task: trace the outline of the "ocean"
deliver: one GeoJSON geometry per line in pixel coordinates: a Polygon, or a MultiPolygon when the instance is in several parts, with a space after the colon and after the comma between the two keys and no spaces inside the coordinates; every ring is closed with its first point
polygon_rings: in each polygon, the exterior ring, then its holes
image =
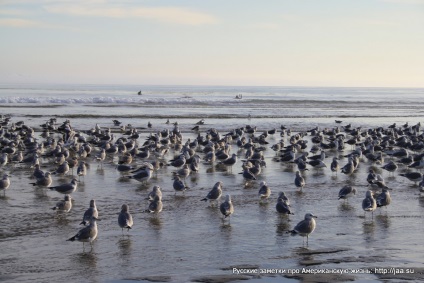
{"type": "MultiPolygon", "coordinates": [[[[350,125],[363,130],[380,127],[386,128],[395,123],[397,127],[424,122],[424,89],[410,88],[260,87],[78,85],[0,85],[0,115],[11,118],[7,128],[20,121],[36,130],[35,137],[42,142],[41,125],[51,118],[56,118],[58,126],[69,119],[74,130],[84,133],[98,125],[104,130],[111,129],[116,138],[124,136],[112,120],[119,120],[122,124],[139,130],[138,146],[142,146],[150,135],[166,129],[172,130],[176,121],[183,136],[183,143],[194,140],[199,134],[191,129],[203,118],[206,124],[200,126],[201,136],[209,129],[215,129],[224,135],[234,129],[257,126],[256,136],[267,130],[277,129],[277,133],[266,138],[264,157],[266,164],[257,180],[246,186],[240,171],[247,149],[239,148],[233,140],[231,152],[237,153],[238,160],[231,171],[224,170],[217,160],[213,165],[202,161],[199,172],[190,174],[186,181],[190,189],[183,193],[175,193],[172,184],[173,166],[164,166],[144,185],[115,170],[119,154],[109,158],[102,169],[93,157],[100,149],[95,148],[92,156],[85,159],[89,166],[88,172],[72,196],[74,200],[72,210],[63,216],[50,209],[64,197],[57,192],[31,186],[33,169],[21,164],[8,164],[0,168],[0,174],[10,174],[11,184],[4,196],[0,191],[0,248],[0,280],[7,282],[44,282],[64,280],[75,282],[223,282],[245,280],[252,282],[299,282],[308,273],[319,273],[327,281],[398,282],[401,277],[390,270],[416,271],[408,279],[422,280],[422,245],[424,202],[418,186],[398,174],[412,170],[401,164],[393,175],[380,168],[383,164],[376,164],[363,157],[357,170],[350,175],[332,173],[329,168],[310,168],[302,174],[307,183],[302,193],[294,184],[296,165],[277,161],[276,154],[270,147],[282,140],[288,145],[290,137],[280,135],[282,126],[291,129],[293,135],[300,132],[309,133],[303,138],[308,141],[307,153],[312,144],[309,130],[316,128],[321,130],[350,125]],[[392,203],[386,208],[377,209],[372,220],[370,213],[364,216],[361,204],[368,188],[366,178],[370,168],[381,174],[392,191],[392,203]],[[90,200],[95,198],[99,212],[98,235],[91,251],[88,243],[83,251],[82,243],[65,241],[82,228],[79,224],[90,200]],[[223,222],[218,208],[201,201],[217,181],[223,181],[224,194],[231,194],[235,210],[229,221],[223,222]],[[309,236],[309,246],[304,246],[302,237],[294,237],[287,233],[301,220],[308,211],[318,216],[316,230],[309,236]],[[144,212],[148,205],[146,198],[154,185],[161,186],[163,194],[163,211],[156,217],[144,212]],[[123,203],[127,203],[134,218],[133,230],[122,232],[117,223],[118,214],[123,203]],[[280,190],[290,197],[294,215],[279,217],[275,207],[280,190]],[[348,201],[338,200],[338,191],[347,184],[354,186],[359,192],[348,201]],[[260,181],[266,181],[273,192],[267,202],[259,202],[258,193],[260,181]]],[[[329,167],[333,156],[337,156],[342,167],[352,149],[347,144],[343,151],[330,149],[324,162],[329,167]]],[[[42,157],[41,162],[43,171],[54,171],[56,166],[49,157],[42,157]]],[[[53,176],[53,185],[69,182],[72,177],[70,173],[64,176],[53,176]]],[[[171,147],[162,162],[167,163],[180,153],[171,147]]],[[[132,165],[137,167],[147,160],[136,159],[132,165]]],[[[199,147],[197,153],[202,159],[204,154],[199,147]]],[[[59,138],[61,134],[53,133],[52,137],[59,138]]],[[[385,163],[392,159],[385,155],[385,163]]]]}
{"type": "Polygon", "coordinates": [[[285,123],[298,130],[305,130],[311,127],[332,127],[335,119],[346,120],[356,126],[372,127],[395,122],[402,123],[418,120],[424,114],[423,101],[424,89],[408,88],[329,88],[319,87],[315,88],[295,87],[211,87],[189,86],[146,86],[80,85],[1,85],[0,90],[0,104],[4,114],[19,117],[26,117],[39,121],[44,121],[46,116],[61,118],[74,118],[78,126],[87,129],[96,123],[108,125],[110,118],[119,118],[126,122],[142,126],[145,120],[152,120],[152,124],[160,124],[167,119],[184,121],[180,124],[191,123],[192,119],[205,118],[210,126],[227,130],[235,126],[249,124],[248,118],[259,120],[258,126],[264,128],[277,127],[285,123]],[[242,95],[243,99],[234,99],[238,95],[242,95]],[[143,95],[136,95],[140,90],[143,95]]]}

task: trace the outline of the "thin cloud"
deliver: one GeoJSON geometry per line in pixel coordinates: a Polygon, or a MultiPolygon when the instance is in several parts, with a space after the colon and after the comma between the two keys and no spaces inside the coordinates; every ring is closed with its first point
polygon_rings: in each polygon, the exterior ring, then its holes
{"type": "Polygon", "coordinates": [[[25,10],[11,9],[0,9],[0,15],[13,16],[25,16],[29,14],[31,13],[25,10]]]}
{"type": "Polygon", "coordinates": [[[0,20],[0,26],[13,27],[21,28],[34,27],[46,27],[46,25],[41,22],[35,21],[19,18],[3,18],[1,19],[0,20]]]}
{"type": "Polygon", "coordinates": [[[1,18],[0,21],[0,26],[4,27],[17,28],[22,28],[55,29],[60,29],[72,31],[80,31],[82,30],[76,28],[60,25],[54,24],[50,24],[45,22],[30,20],[22,18],[1,18]]]}
{"type": "Polygon", "coordinates": [[[358,20],[354,20],[357,24],[367,26],[386,27],[391,27],[398,26],[398,23],[393,21],[382,20],[374,19],[356,19],[358,20]]]}
{"type": "Polygon", "coordinates": [[[424,4],[424,0],[380,0],[380,2],[396,3],[399,4],[415,4],[422,5],[424,4]]]}
{"type": "Polygon", "coordinates": [[[279,28],[280,26],[278,24],[274,23],[258,23],[250,25],[252,27],[258,29],[271,30],[275,30],[279,28]]]}
{"type": "Polygon", "coordinates": [[[133,8],[125,7],[108,7],[104,5],[93,5],[93,1],[90,5],[74,5],[70,4],[48,5],[44,7],[47,12],[52,13],[65,14],[75,16],[95,17],[122,18],[141,18],[163,22],[190,25],[198,25],[213,24],[219,22],[216,18],[208,14],[184,8],[172,7],[137,7],[133,8]]]}

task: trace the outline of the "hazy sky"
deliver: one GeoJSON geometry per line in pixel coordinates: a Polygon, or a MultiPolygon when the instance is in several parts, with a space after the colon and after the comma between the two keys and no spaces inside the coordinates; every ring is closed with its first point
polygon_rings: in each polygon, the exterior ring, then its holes
{"type": "Polygon", "coordinates": [[[265,85],[292,86],[347,86],[424,87],[424,0],[224,0],[171,0],[167,1],[157,0],[0,0],[0,83],[83,83],[171,85],[265,85]]]}

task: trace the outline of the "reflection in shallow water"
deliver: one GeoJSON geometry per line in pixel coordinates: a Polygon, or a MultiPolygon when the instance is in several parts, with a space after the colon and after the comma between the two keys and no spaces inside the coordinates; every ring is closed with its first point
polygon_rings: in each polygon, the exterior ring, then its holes
{"type": "Polygon", "coordinates": [[[374,242],[376,240],[374,236],[376,223],[372,220],[365,220],[363,223],[362,228],[363,226],[363,234],[365,242],[370,243],[374,242]]]}
{"type": "Polygon", "coordinates": [[[276,232],[277,236],[283,237],[285,236],[289,236],[288,230],[289,231],[291,227],[291,225],[288,219],[284,219],[283,217],[280,217],[280,219],[277,223],[276,228],[276,232]]]}
{"type": "Polygon", "coordinates": [[[132,243],[131,236],[129,235],[123,235],[119,240],[117,244],[118,246],[120,251],[120,255],[121,259],[125,259],[129,256],[131,255],[132,247],[131,249],[132,243]]]}
{"type": "Polygon", "coordinates": [[[149,222],[149,226],[155,230],[160,230],[162,226],[162,220],[159,215],[150,215],[149,222]]]}
{"type": "Polygon", "coordinates": [[[97,255],[94,251],[89,249],[89,251],[84,251],[80,253],[73,255],[72,258],[75,264],[80,265],[84,269],[86,270],[91,269],[95,269],[97,266],[97,262],[98,260],[97,255]]]}
{"type": "Polygon", "coordinates": [[[379,214],[375,216],[376,222],[379,227],[385,229],[385,230],[390,228],[391,223],[391,219],[389,215],[385,214],[384,215],[384,211],[383,214],[379,214]]]}
{"type": "Polygon", "coordinates": [[[351,211],[355,210],[355,206],[354,206],[347,201],[343,201],[339,204],[338,209],[341,212],[351,211]]]}

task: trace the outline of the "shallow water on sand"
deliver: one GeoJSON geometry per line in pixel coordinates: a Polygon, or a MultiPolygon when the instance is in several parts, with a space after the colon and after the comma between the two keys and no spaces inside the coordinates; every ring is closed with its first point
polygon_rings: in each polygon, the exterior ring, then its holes
{"type": "MultiPolygon", "coordinates": [[[[279,133],[268,137],[264,157],[267,165],[258,179],[247,186],[240,173],[245,150],[232,143],[232,152],[237,153],[239,159],[230,172],[218,165],[202,163],[198,173],[192,173],[186,180],[190,190],[175,194],[172,185],[173,166],[162,167],[146,186],[115,171],[116,156],[101,167],[92,157],[87,158],[88,172],[73,194],[73,209],[62,216],[50,209],[64,196],[56,192],[32,186],[32,169],[10,164],[0,168],[0,175],[10,173],[11,185],[4,196],[0,191],[0,280],[11,282],[41,282],[67,280],[74,282],[222,282],[248,279],[252,282],[298,282],[301,277],[290,277],[291,273],[329,269],[346,270],[344,276],[308,279],[322,281],[344,281],[353,280],[366,282],[384,280],[392,282],[409,279],[419,280],[423,277],[384,277],[366,272],[370,268],[412,268],[417,272],[422,272],[422,246],[424,198],[420,196],[419,187],[398,174],[407,170],[403,165],[392,176],[364,157],[355,173],[349,176],[332,173],[329,168],[310,170],[302,173],[307,183],[302,193],[294,185],[296,166],[275,161],[275,153],[270,147],[281,139],[279,133]],[[392,204],[365,217],[361,204],[367,190],[366,176],[370,167],[381,173],[391,190],[392,204]],[[89,244],[66,241],[79,230],[83,213],[88,208],[90,199],[96,199],[100,220],[98,224],[99,234],[91,250],[89,244]],[[235,209],[230,221],[223,222],[219,209],[201,201],[217,181],[222,181],[224,194],[231,194],[235,209]],[[306,246],[301,237],[287,234],[308,212],[317,215],[317,227],[306,246]],[[143,212],[148,206],[147,195],[155,184],[163,190],[163,211],[156,217],[143,212]],[[134,218],[133,230],[123,233],[116,222],[122,203],[127,203],[134,218]],[[275,209],[279,191],[284,191],[290,199],[294,215],[280,218],[275,209]],[[357,195],[346,201],[338,200],[338,192],[347,183],[358,189],[357,195]],[[266,180],[272,191],[269,201],[261,204],[258,198],[259,184],[266,180]],[[261,269],[268,272],[253,274],[233,274],[233,268],[261,269]],[[282,269],[274,275],[271,269],[282,269]]],[[[203,117],[206,123],[200,127],[202,135],[207,129],[216,128],[223,134],[233,129],[250,125],[259,127],[256,134],[284,125],[296,132],[318,127],[322,129],[338,126],[333,120],[343,120],[342,124],[365,129],[381,126],[385,128],[394,123],[400,126],[407,122],[413,125],[421,121],[423,116],[420,96],[424,90],[386,89],[227,89],[212,92],[208,89],[153,89],[142,93],[143,102],[134,102],[134,93],[127,89],[125,93],[108,89],[70,90],[9,89],[1,88],[0,114],[10,115],[13,122],[24,121],[26,125],[39,129],[50,117],[56,117],[59,124],[70,118],[73,129],[86,131],[98,124],[104,129],[111,128],[116,140],[121,134],[119,127],[113,125],[112,118],[140,129],[139,146],[149,135],[173,126],[164,121],[178,122],[183,135],[183,143],[197,136],[191,129],[203,117]],[[233,99],[238,92],[243,94],[243,100],[233,99]],[[22,101],[14,100],[17,94],[23,97],[22,101]],[[146,127],[149,121],[153,124],[152,130],[146,127]]],[[[338,156],[341,167],[346,163],[350,148],[347,144],[343,152],[329,150],[325,162],[328,168],[333,156],[338,156]]],[[[42,170],[47,171],[57,168],[48,158],[42,158],[42,170]]],[[[53,185],[69,182],[72,176],[53,176],[53,185]]],[[[179,152],[171,149],[162,162],[166,163],[179,152]]],[[[309,135],[304,138],[309,141],[307,152],[312,144],[309,135]]],[[[133,165],[139,165],[144,161],[136,160],[133,165]]]]}
{"type": "MultiPolygon", "coordinates": [[[[12,184],[0,201],[1,226],[0,239],[2,250],[0,279],[8,281],[54,281],[66,279],[75,282],[124,282],[128,280],[155,280],[159,279],[174,282],[186,282],[199,280],[209,276],[233,276],[232,266],[265,269],[290,269],[295,270],[323,268],[352,269],[383,267],[421,268],[424,199],[419,196],[418,187],[396,173],[394,177],[388,177],[388,172],[381,172],[392,190],[393,203],[387,208],[378,209],[373,216],[364,214],[360,206],[366,190],[366,173],[370,167],[381,170],[364,159],[357,172],[349,176],[332,174],[329,169],[311,169],[303,174],[307,184],[301,193],[293,184],[296,167],[274,161],[275,152],[268,148],[265,152],[266,167],[256,181],[246,187],[240,171],[241,161],[237,162],[231,173],[216,165],[202,164],[200,171],[189,176],[186,182],[191,189],[183,193],[174,193],[171,179],[173,167],[164,167],[145,185],[127,178],[115,170],[115,165],[108,162],[101,169],[92,158],[86,159],[90,165],[87,176],[78,184],[78,190],[72,194],[74,201],[72,211],[62,216],[49,209],[64,197],[56,192],[30,186],[32,170],[17,165],[4,167],[1,172],[10,172],[12,184]],[[82,243],[65,241],[80,229],[79,223],[90,199],[96,200],[101,220],[98,224],[99,234],[91,251],[88,243],[83,250],[82,243]],[[217,180],[224,183],[224,194],[230,193],[236,210],[229,221],[223,222],[218,208],[200,201],[217,180]],[[308,211],[318,216],[316,230],[310,237],[308,246],[304,245],[301,237],[293,237],[287,234],[308,211]],[[145,198],[154,185],[162,187],[164,209],[157,217],[143,213],[148,204],[145,198]],[[123,233],[116,222],[122,203],[127,203],[134,218],[134,229],[123,233]],[[285,191],[291,201],[295,215],[280,217],[275,210],[276,199],[279,191],[285,191]],[[347,183],[357,188],[358,194],[347,201],[337,200],[338,191],[347,183]],[[265,180],[271,188],[272,194],[268,202],[260,204],[258,197],[259,182],[265,180]]],[[[344,165],[348,159],[341,156],[351,151],[347,149],[343,152],[329,151],[328,155],[341,157],[340,164],[344,165]]],[[[374,274],[353,274],[356,280],[378,280],[374,274]]],[[[68,182],[71,176],[54,177],[53,185],[68,182]]],[[[247,278],[261,278],[266,283],[268,276],[276,276],[282,281],[281,275],[261,274],[247,278]]],[[[233,144],[233,151],[242,159],[245,151],[233,144]]],[[[281,138],[277,136],[267,138],[270,146],[281,138]]],[[[43,170],[54,170],[45,158],[43,170]]],[[[170,160],[177,152],[171,151],[165,159],[170,160]]],[[[195,138],[193,133],[184,133],[184,138],[195,138]]],[[[332,157],[328,157],[325,162],[329,166],[332,157]]],[[[144,141],[148,134],[144,133],[140,140],[144,141]]]]}

